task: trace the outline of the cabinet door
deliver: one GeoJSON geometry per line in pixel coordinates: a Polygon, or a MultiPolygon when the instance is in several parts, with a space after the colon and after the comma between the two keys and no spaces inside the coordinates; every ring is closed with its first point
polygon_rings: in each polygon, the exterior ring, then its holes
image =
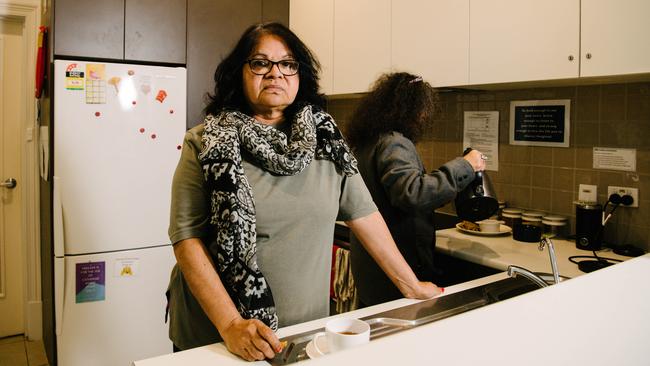
{"type": "Polygon", "coordinates": [[[334,67],[333,94],[365,92],[381,73],[389,71],[390,67],[390,38],[391,0],[334,0],[334,67]]]}
{"type": "Polygon", "coordinates": [[[131,60],[185,64],[186,59],[186,0],[126,0],[125,17],[124,59],[131,60]]]}
{"type": "Polygon", "coordinates": [[[245,1],[233,0],[188,0],[187,61],[188,83],[187,103],[188,129],[203,122],[202,113],[207,101],[206,94],[214,91],[214,73],[218,64],[232,49],[244,31],[251,25],[261,21],[262,13],[262,0],[249,0],[245,1]]]}
{"type": "Polygon", "coordinates": [[[87,57],[113,59],[124,59],[124,0],[106,0],[98,1],[76,0],[55,0],[54,5],[54,54],[62,56],[87,57]]]}
{"type": "Polygon", "coordinates": [[[392,66],[395,71],[405,71],[420,75],[435,87],[465,85],[469,83],[469,0],[403,0],[392,2],[392,31],[391,50],[392,66]]]}
{"type": "Polygon", "coordinates": [[[647,39],[650,35],[650,1],[644,0],[582,0],[581,5],[581,76],[594,76],[645,73],[650,72],[650,43],[647,39]]]}
{"type": "Polygon", "coordinates": [[[470,84],[478,84],[570,78],[579,76],[579,0],[470,0],[470,84]]]}
{"type": "Polygon", "coordinates": [[[334,40],[334,0],[292,0],[290,3],[290,16],[289,14],[290,27],[310,49],[316,56],[321,65],[320,86],[323,93],[328,94],[332,94],[334,53],[333,54],[334,40]]]}

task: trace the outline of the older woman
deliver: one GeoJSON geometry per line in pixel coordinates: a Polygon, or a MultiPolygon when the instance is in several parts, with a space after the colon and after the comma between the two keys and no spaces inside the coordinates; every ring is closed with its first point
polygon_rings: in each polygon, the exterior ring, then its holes
{"type": "Polygon", "coordinates": [[[216,84],[203,124],[188,131],[173,182],[170,234],[178,264],[172,271],[169,289],[170,337],[177,349],[186,349],[223,340],[229,350],[247,360],[270,358],[282,348],[273,331],[279,327],[328,316],[328,293],[331,246],[335,220],[345,221],[405,297],[428,298],[441,292],[433,283],[420,282],[399,253],[357,170],[356,163],[332,118],[322,108],[324,101],[318,90],[317,63],[307,47],[286,27],[277,23],[255,25],[247,29],[231,53],[221,63],[214,74],[216,84]]]}
{"type": "MultiPolygon", "coordinates": [[[[419,278],[434,282],[436,271],[433,264],[433,253],[435,246],[434,210],[450,201],[473,180],[474,171],[485,169],[485,164],[479,151],[473,150],[465,156],[448,162],[437,170],[427,173],[414,145],[432,125],[437,101],[437,92],[420,77],[407,73],[399,72],[380,76],[371,90],[362,100],[352,116],[348,130],[347,137],[359,161],[359,170],[374,200],[387,223],[400,251],[419,278]]],[[[399,298],[401,291],[373,260],[361,238],[353,237],[351,241],[351,258],[352,270],[361,305],[371,305],[399,298]]]]}

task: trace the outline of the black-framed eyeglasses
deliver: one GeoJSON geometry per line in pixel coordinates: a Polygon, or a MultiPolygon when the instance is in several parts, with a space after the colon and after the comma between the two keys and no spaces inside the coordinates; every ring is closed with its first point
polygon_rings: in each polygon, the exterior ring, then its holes
{"type": "Polygon", "coordinates": [[[273,61],[266,59],[257,58],[253,58],[246,61],[249,66],[252,72],[257,75],[265,75],[270,72],[273,67],[277,64],[281,73],[286,76],[290,76],[295,75],[298,71],[299,67],[299,63],[297,61],[288,59],[288,60],[273,61]]]}

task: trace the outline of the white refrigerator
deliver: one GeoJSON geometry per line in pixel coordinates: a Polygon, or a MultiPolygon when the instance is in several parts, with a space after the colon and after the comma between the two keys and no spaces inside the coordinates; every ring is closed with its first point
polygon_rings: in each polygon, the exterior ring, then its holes
{"type": "Polygon", "coordinates": [[[56,60],[54,79],[54,170],[53,181],[54,295],[55,329],[58,365],[129,366],[132,361],[171,352],[172,345],[168,338],[168,327],[165,322],[166,288],[175,259],[167,233],[169,218],[172,175],[179,160],[186,123],[186,69],[179,67],[166,67],[66,60],[56,60]]]}

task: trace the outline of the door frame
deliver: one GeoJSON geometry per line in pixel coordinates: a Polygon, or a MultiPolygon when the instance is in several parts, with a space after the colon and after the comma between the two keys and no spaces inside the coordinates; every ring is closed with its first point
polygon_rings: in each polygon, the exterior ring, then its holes
{"type": "Polygon", "coordinates": [[[47,7],[47,0],[0,0],[0,17],[20,20],[24,25],[24,47],[25,73],[24,77],[27,83],[24,97],[25,103],[22,133],[22,142],[23,159],[21,163],[21,170],[20,183],[24,184],[22,199],[25,206],[21,228],[25,241],[23,246],[22,255],[25,282],[24,287],[24,297],[25,316],[24,323],[25,335],[31,340],[42,340],[42,307],[41,284],[40,237],[40,199],[38,157],[37,151],[39,146],[38,125],[36,113],[36,105],[37,101],[34,96],[37,40],[38,34],[38,27],[41,23],[41,6],[47,7]]]}

